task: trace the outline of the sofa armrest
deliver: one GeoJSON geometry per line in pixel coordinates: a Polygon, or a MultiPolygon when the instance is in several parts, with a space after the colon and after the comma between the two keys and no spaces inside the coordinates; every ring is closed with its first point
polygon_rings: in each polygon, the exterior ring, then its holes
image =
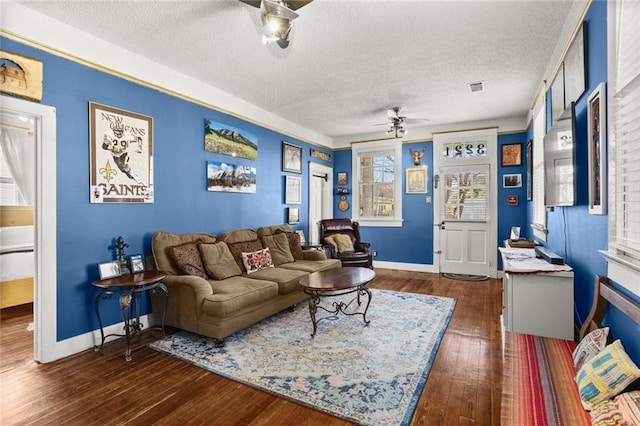
{"type": "Polygon", "coordinates": [[[328,258],[327,257],[324,250],[306,250],[304,251],[303,252],[303,259],[305,260],[318,261],[325,260],[328,258]]]}
{"type": "Polygon", "coordinates": [[[201,277],[189,275],[168,275],[163,279],[163,283],[167,286],[170,294],[172,288],[181,287],[190,287],[198,299],[199,298],[203,298],[214,293],[208,281],[201,277]]]}
{"type": "Polygon", "coordinates": [[[324,251],[328,257],[329,258],[335,259],[339,258],[336,249],[333,245],[329,244],[324,244],[323,247],[324,251]]]}

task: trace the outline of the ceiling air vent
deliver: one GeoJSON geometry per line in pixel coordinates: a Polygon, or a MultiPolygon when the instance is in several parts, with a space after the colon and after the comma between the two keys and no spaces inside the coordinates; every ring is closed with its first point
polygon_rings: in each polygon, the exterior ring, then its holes
{"type": "Polygon", "coordinates": [[[481,82],[468,83],[469,92],[472,93],[476,92],[480,92],[484,91],[484,83],[483,81],[479,81],[481,82]]]}

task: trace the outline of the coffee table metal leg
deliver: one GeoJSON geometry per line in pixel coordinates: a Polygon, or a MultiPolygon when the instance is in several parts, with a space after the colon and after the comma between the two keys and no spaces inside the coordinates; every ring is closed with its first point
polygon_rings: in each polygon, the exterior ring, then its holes
{"type": "Polygon", "coordinates": [[[317,304],[319,300],[319,296],[316,296],[318,295],[314,293],[310,295],[309,302],[309,309],[311,320],[312,320],[313,330],[311,337],[314,337],[317,331],[317,322],[316,320],[317,304]]]}
{"type": "Polygon", "coordinates": [[[362,287],[358,292],[358,300],[361,293],[365,293],[368,295],[367,299],[367,303],[365,309],[363,313],[363,317],[364,321],[366,324],[370,323],[370,320],[367,320],[366,316],[369,306],[370,305],[372,296],[370,290],[366,287],[362,287]]]}

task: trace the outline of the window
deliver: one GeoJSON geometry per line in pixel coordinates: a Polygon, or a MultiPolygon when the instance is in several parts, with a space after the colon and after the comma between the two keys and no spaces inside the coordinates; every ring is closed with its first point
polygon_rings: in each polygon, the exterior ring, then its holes
{"type": "Polygon", "coordinates": [[[546,120],[545,95],[542,94],[537,103],[535,109],[533,124],[533,162],[532,179],[533,221],[532,225],[534,236],[542,241],[546,241],[546,217],[544,184],[545,180],[544,169],[544,140],[546,125],[546,120]]]}
{"type": "Polygon", "coordinates": [[[17,184],[11,173],[5,156],[2,150],[1,143],[0,145],[0,206],[23,206],[27,204],[19,189],[17,184]]]}
{"type": "Polygon", "coordinates": [[[640,271],[640,72],[640,34],[637,30],[637,24],[640,20],[640,2],[619,0],[608,2],[609,78],[608,97],[609,107],[608,122],[609,136],[608,153],[610,161],[609,176],[610,195],[609,232],[609,247],[605,254],[609,262],[609,277],[628,288],[636,294],[640,296],[640,286],[638,278],[640,271]]]}
{"type": "Polygon", "coordinates": [[[402,226],[402,192],[401,165],[402,154],[400,141],[385,141],[383,142],[375,142],[359,143],[352,148],[352,172],[356,182],[353,186],[353,220],[364,226],[402,226]]]}

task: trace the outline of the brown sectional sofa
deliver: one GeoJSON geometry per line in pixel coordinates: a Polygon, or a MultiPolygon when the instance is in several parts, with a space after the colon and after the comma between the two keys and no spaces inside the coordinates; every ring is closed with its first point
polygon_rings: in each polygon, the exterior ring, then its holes
{"type": "MultiPolygon", "coordinates": [[[[255,231],[251,229],[238,229],[225,232],[217,237],[205,233],[177,234],[162,231],[154,232],[152,244],[153,255],[157,269],[167,272],[164,282],[169,291],[165,324],[213,338],[222,346],[224,338],[237,331],[292,306],[308,297],[298,285],[300,278],[312,272],[341,267],[338,259],[327,259],[324,252],[316,250],[302,251],[297,236],[286,223],[282,225],[263,227],[255,231]],[[248,273],[242,258],[242,253],[263,248],[269,248],[274,266],[248,273]]],[[[162,312],[162,298],[152,298],[154,312],[162,312]]]]}

